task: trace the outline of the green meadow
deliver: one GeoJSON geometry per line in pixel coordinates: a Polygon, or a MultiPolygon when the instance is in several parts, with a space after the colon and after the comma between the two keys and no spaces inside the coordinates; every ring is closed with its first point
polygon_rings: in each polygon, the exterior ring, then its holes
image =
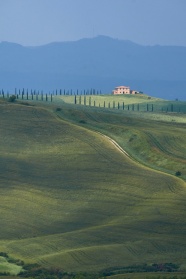
{"type": "Polygon", "coordinates": [[[72,107],[67,106],[57,112],[58,116],[72,121],[82,126],[105,134],[113,139],[134,159],[142,164],[150,167],[173,175],[179,171],[182,179],[186,180],[186,138],[184,137],[186,124],[186,114],[169,112],[146,112],[126,111],[102,108],[97,108],[86,106],[81,106],[77,105],[72,107]]]}
{"type": "Polygon", "coordinates": [[[137,111],[146,112],[144,111],[171,112],[179,112],[186,113],[186,102],[176,100],[174,101],[170,101],[159,98],[152,97],[145,94],[137,94],[135,95],[76,95],[76,97],[72,95],[67,95],[55,96],[54,100],[58,102],[63,102],[71,104],[75,103],[79,105],[84,105],[94,107],[98,107],[123,110],[137,111]]]}
{"type": "Polygon", "coordinates": [[[18,274],[22,271],[22,267],[17,265],[13,263],[9,263],[5,257],[1,257],[0,255],[0,273],[8,273],[13,275],[17,275],[18,274]]]}
{"type": "MultiPolygon", "coordinates": [[[[88,106],[89,102],[88,103],[90,97],[91,99],[91,105],[93,106],[95,100],[95,106],[99,106],[103,107],[105,101],[105,105],[109,103],[112,105],[114,101],[117,105],[118,102],[122,103],[123,102],[127,104],[134,104],[150,102],[156,102],[165,101],[165,100],[153,97],[143,94],[137,94],[135,95],[76,95],[77,99],[77,104],[84,104],[84,97],[86,97],[86,103],[88,106]]],[[[67,103],[75,104],[74,103],[74,96],[70,95],[62,95],[57,97],[67,103]]]]}
{"type": "MultiPolygon", "coordinates": [[[[52,103],[48,102],[24,101],[19,100],[14,103],[10,103],[5,100],[0,100],[0,208],[1,212],[0,225],[0,251],[29,264],[36,263],[45,268],[54,268],[69,272],[83,272],[96,273],[106,269],[137,265],[159,263],[174,263],[179,265],[179,271],[186,272],[186,222],[185,218],[186,202],[186,115],[182,113],[148,112],[127,111],[71,104],[57,96],[52,103]],[[111,139],[117,142],[123,150],[119,149],[111,139]]],[[[109,277],[112,278],[136,278],[135,277],[109,277]]]]}

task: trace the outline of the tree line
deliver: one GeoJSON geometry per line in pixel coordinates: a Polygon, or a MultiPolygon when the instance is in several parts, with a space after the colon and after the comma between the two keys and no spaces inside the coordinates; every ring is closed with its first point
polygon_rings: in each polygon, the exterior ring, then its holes
{"type": "Polygon", "coordinates": [[[2,97],[7,97],[13,94],[13,95],[18,96],[26,96],[35,95],[33,96],[45,94],[50,95],[62,96],[62,95],[66,96],[75,95],[101,95],[103,91],[94,89],[93,88],[89,89],[79,90],[80,89],[74,90],[70,89],[66,90],[67,89],[61,90],[63,89],[58,89],[51,91],[47,92],[47,93],[42,90],[36,90],[20,89],[15,88],[14,93],[11,93],[10,95],[9,91],[5,92],[4,89],[0,90],[0,95],[4,96],[2,97]]]}
{"type": "Polygon", "coordinates": [[[74,104],[79,105],[91,106],[96,107],[112,109],[124,110],[133,111],[141,111],[152,112],[156,111],[169,112],[179,112],[186,113],[186,106],[184,105],[178,105],[171,103],[163,105],[158,104],[154,103],[141,103],[129,104],[125,104],[125,102],[116,102],[115,100],[106,102],[105,100],[102,102],[97,101],[93,99],[92,100],[92,96],[88,96],[84,95],[85,96],[79,96],[75,95],[74,100],[74,104]]]}
{"type": "Polygon", "coordinates": [[[101,102],[97,100],[94,100],[93,96],[98,95],[105,95],[99,90],[91,89],[85,90],[81,90],[81,91],[77,89],[76,91],[70,90],[61,89],[46,93],[42,91],[34,90],[25,90],[24,88],[20,90],[15,89],[14,93],[12,94],[3,90],[4,89],[0,90],[0,97],[6,98],[11,102],[18,100],[25,100],[46,101],[52,102],[54,96],[74,96],[74,104],[79,105],[91,106],[103,108],[123,110],[134,111],[141,111],[152,112],[156,111],[161,112],[175,112],[186,113],[186,107],[184,103],[178,102],[170,103],[168,104],[146,103],[125,104],[124,102],[118,102],[114,100],[112,101],[105,101],[105,100],[101,102]]]}

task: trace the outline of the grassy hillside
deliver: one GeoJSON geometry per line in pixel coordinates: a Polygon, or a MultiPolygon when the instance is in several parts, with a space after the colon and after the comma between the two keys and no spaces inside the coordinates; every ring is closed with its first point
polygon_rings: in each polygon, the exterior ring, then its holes
{"type": "MultiPolygon", "coordinates": [[[[160,135],[166,129],[154,120],[152,132],[150,124],[139,120],[134,117],[128,117],[120,113],[116,114],[102,112],[101,110],[83,110],[78,107],[63,106],[56,113],[56,104],[50,107],[28,106],[17,104],[0,103],[0,169],[0,205],[1,211],[0,228],[0,250],[28,262],[37,262],[46,267],[57,267],[67,271],[97,271],[110,267],[141,263],[172,262],[180,264],[182,269],[186,268],[185,234],[186,230],[185,211],[186,185],[184,181],[174,176],[150,169],[122,154],[107,138],[89,129],[96,129],[113,136],[123,147],[135,142],[136,137],[140,137],[145,124],[144,135],[149,139],[160,135]]],[[[180,133],[176,140],[177,148],[172,147],[171,158],[185,161],[183,152],[178,152],[180,145],[184,151],[183,123],[168,127],[166,122],[168,136],[173,126],[180,133]]],[[[135,145],[127,149],[136,154],[135,145]]],[[[151,140],[148,146],[154,146],[155,141],[151,140]]]]}
{"type": "MultiPolygon", "coordinates": [[[[158,111],[158,112],[162,111],[167,112],[165,111],[181,112],[186,113],[186,102],[174,101],[168,101],[163,99],[157,98],[143,94],[139,94],[135,95],[76,95],[76,104],[89,106],[111,108],[122,110],[139,111],[158,111]]],[[[64,96],[55,96],[54,98],[55,102],[64,102],[70,104],[75,104],[75,96],[66,95],[64,96]]]]}
{"type": "Polygon", "coordinates": [[[22,267],[12,263],[9,263],[5,257],[0,256],[0,273],[8,273],[13,275],[17,275],[18,274],[22,271],[22,267]]]}
{"type": "MultiPolygon", "coordinates": [[[[130,95],[113,95],[109,94],[111,95],[77,95],[77,104],[84,104],[84,97],[86,97],[86,103],[88,106],[88,101],[90,96],[92,105],[93,106],[95,100],[96,107],[100,105],[102,108],[104,104],[104,102],[108,105],[109,101],[112,105],[113,103],[113,101],[118,102],[124,102],[128,105],[129,104],[137,103],[162,101],[162,99],[150,97],[150,96],[144,94],[130,95]]],[[[74,96],[69,95],[61,96],[58,98],[64,101],[64,102],[74,104],[74,96]]]]}
{"type": "Polygon", "coordinates": [[[178,170],[182,173],[181,178],[186,179],[186,139],[185,135],[186,121],[186,114],[172,113],[162,113],[123,111],[103,109],[104,108],[92,108],[79,106],[67,107],[63,105],[61,111],[57,112],[60,117],[63,117],[85,127],[101,132],[109,136],[118,142],[122,148],[127,151],[130,155],[138,161],[153,168],[175,175],[178,170]]]}

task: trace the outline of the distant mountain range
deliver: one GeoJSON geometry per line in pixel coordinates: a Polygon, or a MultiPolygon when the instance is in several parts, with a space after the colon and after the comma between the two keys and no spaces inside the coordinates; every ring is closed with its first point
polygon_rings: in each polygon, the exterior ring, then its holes
{"type": "Polygon", "coordinates": [[[4,42],[0,43],[0,89],[11,91],[15,88],[24,88],[48,91],[59,89],[71,90],[81,90],[95,88],[93,89],[100,90],[104,93],[110,93],[114,87],[121,85],[125,85],[129,86],[133,89],[138,90],[153,96],[169,99],[175,99],[186,100],[186,47],[172,46],[142,46],[129,41],[119,40],[103,36],[99,36],[91,39],[82,39],[78,41],[70,42],[59,42],[37,47],[24,47],[14,43],[4,42]]]}

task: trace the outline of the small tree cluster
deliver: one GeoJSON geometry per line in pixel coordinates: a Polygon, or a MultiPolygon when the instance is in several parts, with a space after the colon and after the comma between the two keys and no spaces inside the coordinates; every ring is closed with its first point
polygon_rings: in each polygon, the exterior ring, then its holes
{"type": "Polygon", "coordinates": [[[10,102],[15,102],[16,98],[16,96],[15,95],[11,95],[8,100],[10,102]]]}
{"type": "Polygon", "coordinates": [[[181,176],[181,172],[179,171],[178,171],[174,174],[177,176],[181,176]]]}

